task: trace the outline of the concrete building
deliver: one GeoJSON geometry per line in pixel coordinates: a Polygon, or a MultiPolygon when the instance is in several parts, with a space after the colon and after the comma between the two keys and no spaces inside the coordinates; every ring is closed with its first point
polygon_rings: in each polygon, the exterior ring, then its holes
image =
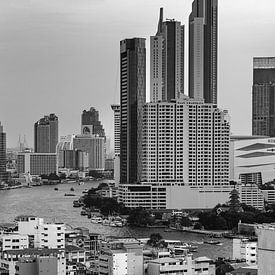
{"type": "Polygon", "coordinates": [[[66,245],[65,252],[66,260],[70,262],[77,263],[81,263],[85,265],[86,264],[86,260],[85,249],[79,247],[74,245],[66,245]]]}
{"type": "Polygon", "coordinates": [[[243,239],[239,238],[237,239],[233,239],[233,260],[245,260],[246,263],[251,266],[252,265],[253,266],[257,264],[257,241],[251,241],[248,239],[243,239]]]}
{"type": "Polygon", "coordinates": [[[96,135],[100,137],[105,137],[105,132],[100,120],[99,119],[99,112],[93,107],[91,107],[89,111],[84,110],[81,117],[81,134],[85,135],[89,134],[90,135],[96,135]]]}
{"type": "Polygon", "coordinates": [[[66,265],[65,252],[61,250],[55,249],[24,249],[22,250],[8,250],[3,252],[0,260],[0,264],[9,270],[9,275],[42,275],[46,274],[53,275],[66,275],[66,265]]]}
{"type": "Polygon", "coordinates": [[[35,248],[63,249],[65,248],[65,225],[62,223],[44,223],[44,219],[33,216],[20,216],[16,219],[18,220],[18,235],[28,235],[32,245],[31,246],[35,248]]]}
{"type": "Polygon", "coordinates": [[[86,135],[76,135],[73,139],[73,149],[88,153],[89,159],[89,170],[96,171],[104,171],[105,169],[105,137],[96,136],[94,135],[84,134],[86,135]]]}
{"type": "Polygon", "coordinates": [[[238,189],[240,202],[245,204],[256,208],[260,210],[263,210],[264,208],[264,196],[262,190],[260,190],[256,184],[245,184],[247,185],[239,184],[241,185],[237,185],[236,187],[237,191],[238,189]]]}
{"type": "Polygon", "coordinates": [[[115,156],[119,156],[120,154],[120,105],[114,104],[112,104],[111,107],[114,112],[114,144],[115,156]]]}
{"type": "Polygon", "coordinates": [[[206,257],[202,257],[192,260],[192,256],[189,255],[181,259],[171,258],[168,257],[155,259],[148,262],[148,275],[158,275],[162,274],[166,275],[171,274],[198,275],[216,275],[215,269],[215,265],[212,260],[206,257]]]}
{"type": "Polygon", "coordinates": [[[253,77],[252,100],[252,135],[262,135],[274,137],[275,135],[275,71],[275,57],[255,57],[253,60],[253,77]]]}
{"type": "Polygon", "coordinates": [[[197,99],[203,99],[207,103],[213,103],[217,104],[217,68],[218,60],[217,62],[218,50],[218,0],[194,0],[192,6],[192,11],[189,17],[189,97],[197,99]]]}
{"type": "Polygon", "coordinates": [[[261,190],[263,194],[265,202],[267,202],[269,204],[275,204],[275,191],[274,189],[272,190],[261,190]]]}
{"type": "Polygon", "coordinates": [[[139,242],[133,239],[128,239],[122,240],[112,241],[105,244],[102,249],[99,256],[99,274],[118,275],[143,275],[144,268],[143,263],[143,256],[142,247],[139,242]]]}
{"type": "Polygon", "coordinates": [[[49,116],[45,116],[38,121],[34,124],[34,152],[37,153],[55,153],[56,151],[56,146],[58,142],[58,117],[54,114],[50,114],[49,116]]]}
{"type": "Polygon", "coordinates": [[[270,225],[269,227],[267,226],[262,228],[258,230],[258,275],[273,275],[274,273],[275,251],[275,227],[270,225]]]}
{"type": "Polygon", "coordinates": [[[202,186],[198,187],[188,186],[158,186],[139,184],[137,185],[132,184],[128,185],[119,185],[119,198],[120,202],[123,202],[126,207],[133,208],[141,207],[147,209],[213,209],[218,203],[223,204],[229,201],[229,194],[232,189],[231,185],[223,186],[202,186]]]}
{"type": "Polygon", "coordinates": [[[271,181],[275,178],[275,172],[274,168],[275,162],[275,139],[264,136],[231,136],[230,149],[230,179],[243,184],[255,184],[259,185],[264,184],[271,181]]]}
{"type": "Polygon", "coordinates": [[[0,183],[1,185],[2,181],[6,181],[7,180],[6,163],[6,134],[3,130],[3,127],[0,121],[0,183]]]}
{"type": "Polygon", "coordinates": [[[11,233],[13,234],[6,234],[0,235],[0,241],[1,247],[0,251],[13,250],[20,250],[29,248],[29,240],[28,235],[23,235],[17,234],[11,233]]]}
{"type": "Polygon", "coordinates": [[[173,186],[177,185],[196,186],[221,186],[229,184],[229,146],[230,126],[227,112],[218,109],[216,105],[212,104],[205,104],[201,101],[197,101],[187,98],[172,102],[147,103],[144,107],[143,118],[142,177],[142,183],[150,184],[160,186],[173,186]]]}
{"type": "Polygon", "coordinates": [[[122,184],[129,183],[133,183],[139,181],[139,175],[141,175],[141,161],[142,139],[142,107],[146,100],[146,57],[145,38],[134,38],[132,39],[126,39],[120,42],[120,74],[121,78],[120,87],[121,128],[120,137],[120,181],[122,184]]]}
{"type": "Polygon", "coordinates": [[[184,26],[179,22],[174,20],[174,19],[163,22],[163,8],[160,9],[160,16],[156,35],[150,37],[150,102],[169,101],[172,99],[176,99],[180,98],[181,94],[184,94],[184,26]]]}
{"type": "Polygon", "coordinates": [[[57,172],[56,161],[56,153],[33,153],[28,150],[28,151],[18,153],[17,165],[18,173],[22,175],[23,174],[38,175],[36,176],[43,175],[48,175],[52,173],[56,173],[57,172]]]}

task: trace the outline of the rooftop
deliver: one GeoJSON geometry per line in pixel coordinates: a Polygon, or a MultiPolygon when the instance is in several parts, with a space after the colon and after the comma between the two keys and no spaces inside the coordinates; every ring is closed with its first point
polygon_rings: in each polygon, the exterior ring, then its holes
{"type": "Polygon", "coordinates": [[[16,255],[28,255],[33,256],[31,255],[40,256],[45,256],[58,253],[59,254],[64,250],[56,249],[38,248],[27,248],[29,249],[17,250],[6,250],[5,252],[9,254],[16,255]]]}

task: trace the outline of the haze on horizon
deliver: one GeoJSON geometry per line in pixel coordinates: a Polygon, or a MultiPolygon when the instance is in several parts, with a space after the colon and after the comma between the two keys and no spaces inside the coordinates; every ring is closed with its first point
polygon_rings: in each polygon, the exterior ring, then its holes
{"type": "MultiPolygon", "coordinates": [[[[149,100],[149,37],[156,32],[160,6],[164,8],[164,18],[173,18],[186,24],[186,60],[187,58],[187,41],[188,17],[191,10],[192,0],[119,0],[115,1],[107,0],[0,0],[0,120],[7,135],[8,147],[16,147],[19,134],[26,135],[29,146],[33,147],[33,124],[45,114],[54,113],[59,117],[59,135],[66,135],[80,132],[80,119],[82,111],[93,106],[98,110],[107,135],[113,137],[113,115],[110,105],[119,102],[119,41],[126,38],[143,37],[147,38],[147,96],[149,100]]],[[[231,129],[234,134],[251,134],[252,60],[254,56],[275,56],[274,16],[275,0],[219,0],[219,43],[218,52],[219,56],[218,73],[218,107],[229,110],[231,118],[231,129]]],[[[188,65],[186,61],[185,71],[187,80],[188,65]]]]}

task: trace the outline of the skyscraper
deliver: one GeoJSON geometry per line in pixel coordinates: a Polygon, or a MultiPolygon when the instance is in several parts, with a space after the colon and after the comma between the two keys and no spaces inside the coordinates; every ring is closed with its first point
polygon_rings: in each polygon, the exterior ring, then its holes
{"type": "Polygon", "coordinates": [[[1,182],[6,180],[7,179],[6,166],[6,134],[3,130],[3,127],[0,122],[0,185],[1,183],[1,182]]]}
{"type": "Polygon", "coordinates": [[[114,144],[115,156],[119,156],[120,154],[120,105],[112,104],[111,107],[114,112],[114,144]]]}
{"type": "Polygon", "coordinates": [[[55,153],[56,151],[56,146],[58,142],[58,117],[54,114],[50,114],[49,116],[45,116],[38,121],[34,124],[34,151],[37,153],[55,153]]]}
{"type": "Polygon", "coordinates": [[[156,35],[150,37],[150,98],[151,102],[165,101],[169,101],[172,99],[176,99],[180,98],[180,95],[184,93],[184,25],[173,19],[163,22],[163,8],[160,8],[160,16],[156,35]]]}
{"type": "Polygon", "coordinates": [[[141,175],[141,170],[142,128],[142,107],[146,99],[146,57],[145,38],[134,38],[132,39],[125,39],[120,42],[120,92],[121,120],[120,145],[120,169],[121,173],[120,183],[133,183],[138,181],[138,175],[141,175]]]}
{"type": "Polygon", "coordinates": [[[89,111],[84,110],[81,117],[81,130],[82,134],[86,134],[97,135],[101,137],[105,137],[105,132],[100,120],[99,119],[99,112],[93,107],[91,107],[89,111]]]}
{"type": "Polygon", "coordinates": [[[262,135],[274,137],[275,135],[275,57],[256,57],[253,61],[253,77],[252,100],[252,135],[262,135]]]}
{"type": "Polygon", "coordinates": [[[217,66],[218,20],[218,0],[194,0],[192,7],[192,11],[189,17],[189,97],[197,99],[203,99],[207,103],[217,103],[217,66]]]}

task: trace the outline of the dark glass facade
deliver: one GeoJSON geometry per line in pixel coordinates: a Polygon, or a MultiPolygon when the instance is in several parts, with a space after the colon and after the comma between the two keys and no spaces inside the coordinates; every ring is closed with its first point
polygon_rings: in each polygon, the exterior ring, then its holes
{"type": "Polygon", "coordinates": [[[253,71],[253,77],[252,100],[252,135],[263,135],[268,136],[275,137],[275,58],[265,57],[267,58],[254,58],[253,71]]]}
{"type": "Polygon", "coordinates": [[[218,0],[194,0],[192,7],[192,11],[189,17],[189,95],[191,98],[194,97],[194,88],[195,90],[194,78],[196,78],[195,66],[193,61],[196,54],[195,50],[196,46],[194,43],[203,43],[203,68],[200,70],[203,74],[203,96],[205,103],[212,103],[217,104],[217,65],[218,43],[218,0]],[[197,18],[202,18],[204,23],[203,24],[203,40],[200,41],[196,41],[194,35],[194,20],[197,18]]]}
{"type": "Polygon", "coordinates": [[[51,114],[48,116],[44,116],[46,117],[42,118],[34,124],[34,151],[37,153],[54,153],[56,152],[56,148],[58,141],[58,118],[55,114],[51,114]]]}
{"type": "Polygon", "coordinates": [[[146,59],[145,38],[134,38],[132,39],[127,39],[120,42],[120,91],[121,121],[120,144],[120,179],[121,183],[134,183],[138,181],[141,174],[141,163],[142,129],[142,109],[146,99],[146,59]]]}
{"type": "MultiPolygon", "coordinates": [[[[85,126],[91,126],[92,132],[88,134],[92,134],[97,135],[101,137],[105,137],[105,132],[100,120],[99,119],[99,114],[97,110],[95,108],[91,107],[89,111],[84,110],[81,117],[81,123],[82,127],[85,126]]],[[[90,128],[89,127],[85,128],[85,127],[82,129],[85,130],[87,129],[89,131],[90,128]]],[[[84,134],[86,133],[81,133],[84,134]]]]}

